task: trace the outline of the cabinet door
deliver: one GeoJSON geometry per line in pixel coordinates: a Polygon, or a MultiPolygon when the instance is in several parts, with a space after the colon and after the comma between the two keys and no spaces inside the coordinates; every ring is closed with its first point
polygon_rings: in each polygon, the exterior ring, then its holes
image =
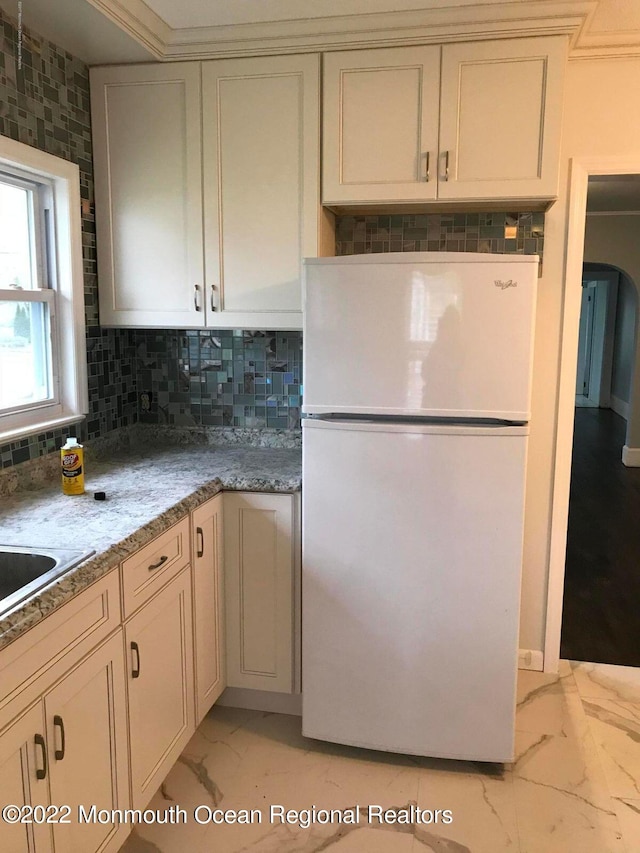
{"type": "Polygon", "coordinates": [[[194,634],[196,721],[197,726],[225,688],[224,632],[223,609],[222,542],[223,495],[219,494],[192,513],[193,557],[192,584],[194,615],[194,634]]]}
{"type": "Polygon", "coordinates": [[[193,658],[190,569],[186,569],[132,617],[125,627],[126,649],[128,660],[128,687],[132,804],[135,809],[145,807],[178,757],[194,731],[193,658]]]}
{"type": "Polygon", "coordinates": [[[426,46],[327,53],[324,58],[323,161],[323,204],[337,204],[360,202],[392,202],[436,199],[437,169],[440,47],[426,46]]]}
{"type": "Polygon", "coordinates": [[[101,325],[175,328],[204,325],[203,294],[200,106],[200,69],[198,63],[170,63],[93,69],[91,73],[92,117],[93,126],[100,314],[101,325]]]}
{"type": "Polygon", "coordinates": [[[54,804],[68,804],[72,809],[71,824],[55,824],[53,828],[56,853],[85,853],[91,851],[115,850],[123,843],[130,827],[116,823],[101,823],[97,821],[77,822],[78,807],[82,805],[88,811],[93,804],[99,809],[127,809],[129,805],[125,681],[122,630],[119,630],[44,696],[49,754],[51,799],[54,804]]]}
{"type": "Polygon", "coordinates": [[[439,197],[443,199],[481,199],[523,197],[552,197],[557,195],[558,170],[562,105],[562,87],[566,57],[566,38],[559,37],[516,39],[445,45],[442,50],[442,94],[441,99],[439,197]]]}
{"type": "Polygon", "coordinates": [[[203,62],[203,160],[208,327],[301,328],[301,258],[318,255],[319,201],[319,56],[309,55],[203,62]]]}
{"type": "MultiPolygon", "coordinates": [[[[41,701],[34,705],[0,734],[0,805],[14,804],[19,807],[27,805],[44,807],[49,803],[48,774],[44,722],[41,701]],[[44,773],[43,779],[37,777],[44,773]],[[36,736],[40,738],[37,743],[36,736]]],[[[47,824],[10,824],[3,820],[0,829],[0,847],[4,853],[45,853],[52,850],[51,826],[47,824]]]]}
{"type": "Polygon", "coordinates": [[[224,524],[225,588],[227,649],[227,685],[287,693],[294,690],[294,619],[295,551],[294,520],[295,504],[292,495],[248,493],[230,493],[225,495],[224,524]]]}

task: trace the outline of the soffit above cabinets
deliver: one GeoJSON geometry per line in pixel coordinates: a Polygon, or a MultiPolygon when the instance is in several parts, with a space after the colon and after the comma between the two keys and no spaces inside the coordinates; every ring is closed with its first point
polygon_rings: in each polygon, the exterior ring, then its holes
{"type": "MultiPolygon", "coordinates": [[[[180,0],[55,0],[22,0],[24,24],[93,65],[154,60],[200,59],[432,43],[568,33],[571,37],[570,59],[605,56],[640,56],[640,4],[634,0],[180,0]]],[[[0,7],[16,19],[18,0],[0,0],[0,7]]]]}

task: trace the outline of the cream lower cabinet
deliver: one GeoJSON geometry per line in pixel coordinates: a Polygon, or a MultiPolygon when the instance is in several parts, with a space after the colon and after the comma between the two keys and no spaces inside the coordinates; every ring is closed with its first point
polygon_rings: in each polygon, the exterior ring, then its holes
{"type": "Polygon", "coordinates": [[[295,632],[298,609],[295,605],[299,566],[299,541],[296,534],[298,511],[297,494],[225,493],[224,524],[225,599],[226,608],[227,686],[286,693],[294,692],[298,683],[295,632]]]}
{"type": "MultiPolygon", "coordinates": [[[[20,808],[24,806],[45,807],[50,803],[47,774],[48,756],[45,737],[43,706],[39,703],[26,711],[0,734],[0,805],[14,804],[20,808]]],[[[51,826],[46,824],[24,823],[10,824],[3,820],[0,830],[1,850],[5,853],[49,853],[52,849],[51,826]]]]}
{"type": "Polygon", "coordinates": [[[186,568],[142,607],[125,625],[125,641],[127,668],[132,807],[144,808],[164,779],[194,731],[193,648],[191,602],[191,569],[186,568]]]}
{"type": "Polygon", "coordinates": [[[225,672],[224,598],[222,560],[223,562],[223,495],[219,494],[192,512],[192,552],[193,556],[192,583],[194,630],[195,682],[196,726],[200,723],[207,712],[218,698],[226,686],[225,672]]]}
{"type": "Polygon", "coordinates": [[[0,847],[4,853],[42,852],[55,849],[56,853],[105,853],[118,850],[128,833],[129,828],[117,824],[78,820],[78,807],[105,809],[129,808],[129,792],[122,632],[118,631],[70,671],[35,704],[0,734],[0,798],[3,805],[8,803],[38,805],[70,805],[69,823],[18,825],[2,824],[0,847]]]}
{"type": "Polygon", "coordinates": [[[324,58],[323,115],[323,203],[331,206],[429,201],[492,201],[522,199],[534,203],[557,197],[563,83],[568,40],[563,36],[468,42],[436,46],[347,51],[326,54],[324,58]]]}

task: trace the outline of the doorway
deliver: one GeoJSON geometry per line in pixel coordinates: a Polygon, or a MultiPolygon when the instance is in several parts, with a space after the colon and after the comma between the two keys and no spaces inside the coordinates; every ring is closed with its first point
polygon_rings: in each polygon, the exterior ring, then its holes
{"type": "MultiPolygon", "coordinates": [[[[640,598],[640,581],[635,589],[635,569],[640,542],[620,537],[610,524],[611,517],[619,519],[626,515],[632,531],[636,527],[640,504],[633,499],[640,494],[640,469],[626,466],[635,464],[630,452],[622,465],[621,445],[627,440],[624,451],[634,450],[624,420],[610,409],[601,408],[607,397],[607,379],[606,322],[604,346],[598,340],[598,316],[613,297],[612,280],[607,281],[608,296],[596,296],[597,285],[591,286],[583,268],[589,177],[604,176],[619,184],[640,186],[640,162],[608,157],[599,161],[572,161],[559,403],[545,650],[545,671],[557,671],[562,633],[562,655],[584,660],[640,665],[640,625],[637,637],[632,637],[640,598]],[[586,599],[601,605],[609,588],[616,590],[619,609],[603,615],[599,651],[578,652],[572,647],[573,637],[562,628],[563,589],[566,590],[565,609],[583,637],[595,633],[591,618],[581,606],[586,599]],[[570,513],[569,483],[575,493],[589,503],[595,494],[605,499],[608,513],[596,511],[596,520],[579,523],[570,548],[578,543],[580,574],[571,578],[568,565],[565,587],[565,559],[567,555],[568,529],[573,520],[570,513]],[[576,477],[571,481],[572,462],[579,466],[581,456],[587,457],[591,483],[576,477]],[[625,551],[634,570],[623,569],[620,554],[625,551]],[[580,321],[583,300],[592,304],[580,321]],[[572,454],[575,424],[577,444],[572,454]],[[596,459],[598,445],[602,453],[600,461],[596,459]],[[580,381],[578,377],[578,352],[580,356],[580,381]],[[583,296],[586,287],[594,292],[583,296]]],[[[620,214],[638,215],[639,205],[620,209],[620,214]]],[[[609,386],[609,405],[614,394],[609,386]]]]}
{"type": "Polygon", "coordinates": [[[611,399],[611,383],[613,360],[619,273],[613,270],[589,270],[586,265],[583,271],[576,382],[576,407],[610,408],[611,399]]]}

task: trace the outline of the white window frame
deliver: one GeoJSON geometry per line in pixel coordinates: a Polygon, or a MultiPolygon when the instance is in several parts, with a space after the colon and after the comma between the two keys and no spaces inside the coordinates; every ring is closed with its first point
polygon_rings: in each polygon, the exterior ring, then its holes
{"type": "Polygon", "coordinates": [[[17,440],[31,434],[50,430],[83,420],[88,412],[88,398],[81,217],[79,169],[77,165],[6,137],[0,137],[0,171],[12,172],[49,188],[50,196],[48,203],[53,212],[49,251],[52,263],[48,273],[49,288],[29,290],[0,290],[0,298],[18,301],[46,301],[49,306],[51,324],[54,383],[54,400],[40,405],[31,405],[18,412],[0,413],[0,443],[17,440]]]}

